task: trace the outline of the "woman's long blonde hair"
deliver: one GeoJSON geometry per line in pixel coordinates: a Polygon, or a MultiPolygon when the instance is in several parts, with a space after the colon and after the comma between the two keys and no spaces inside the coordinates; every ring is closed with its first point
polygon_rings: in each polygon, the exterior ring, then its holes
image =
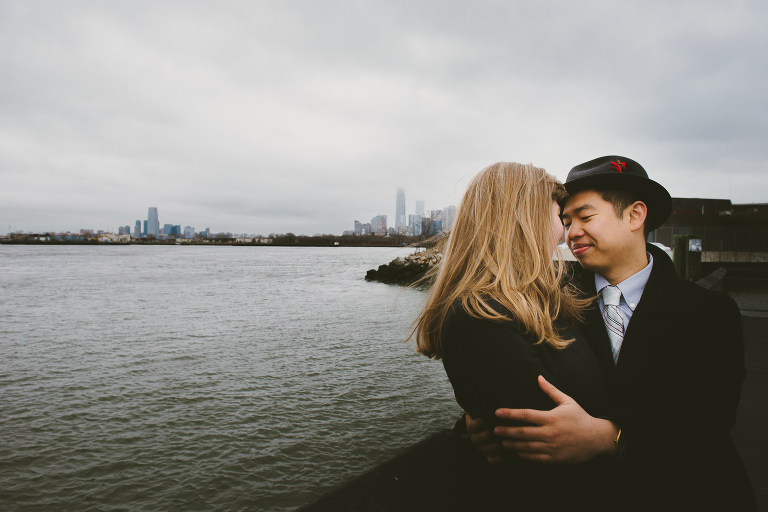
{"type": "Polygon", "coordinates": [[[561,286],[566,266],[559,257],[553,262],[552,200],[560,202],[567,195],[562,184],[542,168],[515,163],[496,163],[484,169],[472,179],[460,205],[444,256],[440,264],[425,307],[416,321],[414,331],[419,352],[429,357],[441,359],[441,328],[450,308],[458,299],[466,311],[472,316],[498,322],[511,320],[493,304],[500,304],[513,314],[520,327],[538,343],[547,343],[558,348],[565,348],[572,340],[564,340],[553,325],[553,319],[561,314],[571,320],[580,321],[582,308],[590,301],[577,298],[576,289],[561,286]]]}

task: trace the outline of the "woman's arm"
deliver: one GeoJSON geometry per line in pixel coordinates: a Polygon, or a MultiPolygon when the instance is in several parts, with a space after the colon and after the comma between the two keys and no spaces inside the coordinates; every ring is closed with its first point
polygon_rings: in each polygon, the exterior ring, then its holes
{"type": "Polygon", "coordinates": [[[565,464],[585,462],[600,456],[619,456],[621,429],[613,422],[606,419],[592,417],[570,397],[560,391],[542,377],[538,377],[541,389],[556,403],[556,407],[550,411],[502,409],[496,412],[498,417],[528,422],[532,426],[514,427],[495,427],[494,434],[505,439],[502,444],[504,448],[516,451],[522,458],[533,461],[565,464]]]}
{"type": "MultiPolygon", "coordinates": [[[[458,308],[447,317],[443,327],[442,346],[444,365],[459,404],[474,417],[482,418],[489,427],[501,424],[494,412],[502,407],[547,410],[554,408],[554,402],[538,387],[537,376],[542,375],[551,382],[558,382],[554,374],[546,367],[532,343],[520,333],[514,321],[499,323],[475,318],[458,308]]],[[[500,422],[505,424],[515,424],[509,422],[500,422]]]]}

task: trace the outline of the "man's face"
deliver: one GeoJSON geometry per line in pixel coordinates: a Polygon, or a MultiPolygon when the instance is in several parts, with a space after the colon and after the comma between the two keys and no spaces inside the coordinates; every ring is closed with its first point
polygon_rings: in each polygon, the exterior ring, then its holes
{"type": "Polygon", "coordinates": [[[566,240],[571,251],[584,268],[602,275],[609,275],[613,269],[621,266],[623,261],[631,250],[632,242],[632,231],[630,230],[629,215],[625,214],[622,218],[617,217],[613,206],[602,198],[597,191],[585,190],[568,197],[563,210],[563,223],[565,227],[566,240]]]}

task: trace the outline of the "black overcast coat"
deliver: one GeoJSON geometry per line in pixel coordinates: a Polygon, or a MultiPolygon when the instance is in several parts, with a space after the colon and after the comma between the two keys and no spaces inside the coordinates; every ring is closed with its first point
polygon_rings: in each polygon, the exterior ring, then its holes
{"type": "MultiPolygon", "coordinates": [[[[617,365],[613,363],[608,336],[597,303],[588,311],[583,331],[599,362],[614,404],[611,416],[621,428],[626,442],[625,454],[616,464],[618,479],[611,487],[618,510],[756,510],[754,496],[745,470],[729,433],[735,422],[742,384],[745,378],[744,349],[740,312],[734,301],[725,294],[707,290],[677,277],[673,263],[666,254],[655,246],[647,245],[655,262],[648,283],[628,325],[617,365]]],[[[594,274],[583,271],[577,276],[585,292],[595,295],[594,274]]]]}

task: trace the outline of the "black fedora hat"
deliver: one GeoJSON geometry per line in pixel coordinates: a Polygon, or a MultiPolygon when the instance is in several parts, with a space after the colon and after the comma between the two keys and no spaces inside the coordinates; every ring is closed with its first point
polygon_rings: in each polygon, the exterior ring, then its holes
{"type": "Polygon", "coordinates": [[[565,183],[566,190],[571,195],[587,189],[600,190],[622,190],[632,192],[647,205],[648,211],[646,222],[649,231],[656,229],[665,222],[672,210],[672,199],[667,190],[660,184],[648,178],[647,172],[638,162],[625,157],[613,155],[594,159],[576,166],[570,170],[565,183]]]}

